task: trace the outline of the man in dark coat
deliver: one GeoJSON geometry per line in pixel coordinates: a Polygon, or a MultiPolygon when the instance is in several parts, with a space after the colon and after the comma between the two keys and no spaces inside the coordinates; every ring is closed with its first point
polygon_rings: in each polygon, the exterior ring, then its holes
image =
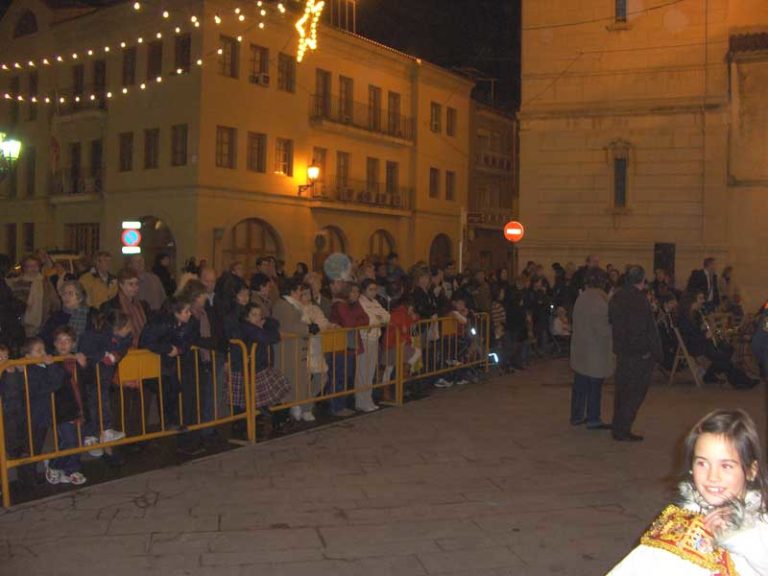
{"type": "Polygon", "coordinates": [[[614,411],[612,430],[613,438],[618,441],[639,441],[644,438],[631,432],[632,425],[649,388],[652,371],[656,363],[662,361],[663,357],[661,343],[656,324],[644,290],[645,286],[645,270],[639,266],[631,266],[626,275],[626,285],[613,296],[609,304],[609,315],[613,333],[613,350],[617,358],[614,411]]]}
{"type": "Polygon", "coordinates": [[[713,311],[720,303],[720,296],[718,288],[718,280],[715,268],[716,263],[715,258],[709,257],[703,261],[703,268],[700,270],[695,270],[691,273],[686,290],[690,294],[703,293],[705,297],[707,310],[709,312],[713,311]]]}
{"type": "Polygon", "coordinates": [[[5,281],[5,277],[10,268],[10,260],[6,254],[0,254],[0,344],[8,346],[15,352],[20,347],[24,340],[25,334],[22,320],[26,307],[25,303],[15,297],[11,289],[5,281]]]}

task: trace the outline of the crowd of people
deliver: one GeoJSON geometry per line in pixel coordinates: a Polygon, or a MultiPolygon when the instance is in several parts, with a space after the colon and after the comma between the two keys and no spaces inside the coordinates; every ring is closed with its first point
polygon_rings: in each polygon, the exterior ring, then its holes
{"type": "MultiPolygon", "coordinates": [[[[314,398],[322,394],[331,396],[327,408],[337,418],[376,410],[384,391],[375,385],[393,381],[398,357],[411,374],[428,373],[434,376],[414,379],[406,393],[418,397],[431,388],[466,384],[478,375],[459,366],[479,360],[487,344],[495,363],[507,371],[524,370],[533,358],[571,353],[575,378],[571,422],[598,429],[608,427],[600,418],[601,382],[614,371],[614,352],[619,358],[617,379],[642,380],[656,361],[665,363],[663,337],[639,351],[636,333],[638,315],[656,309],[647,333],[674,317],[691,348],[713,358],[705,380],[723,372],[736,385],[741,377],[722,348],[711,351],[711,336],[700,322],[686,322],[684,314],[726,301],[733,311],[739,306],[737,291],[717,284],[712,261],[692,276],[686,294],[680,294],[663,270],[647,288],[635,268],[600,270],[598,257],[590,256],[583,267],[554,265],[552,283],[542,266],[530,261],[516,278],[508,270],[459,272],[452,261],[441,267],[419,262],[406,272],[393,252],[381,261],[351,262],[343,274],[326,275],[299,262],[292,274],[275,257],[260,257],[250,275],[238,261],[219,274],[204,261],[189,260],[177,280],[169,256],[161,253],[149,271],[142,255],[129,256],[115,275],[110,253],[98,252],[91,267],[76,277],[53,266],[44,253],[23,258],[20,274],[0,284],[0,390],[4,404],[8,450],[12,457],[41,453],[49,430],[55,423],[60,450],[78,445],[79,432],[96,457],[104,452],[96,445],[145,431],[155,405],[163,430],[210,421],[219,413],[241,414],[246,408],[245,379],[247,358],[229,342],[240,339],[248,351],[254,349],[256,406],[275,427],[287,420],[313,422],[317,408],[314,398]],[[161,379],[123,383],[122,405],[115,407],[116,368],[129,349],[144,348],[161,356],[161,379]],[[351,330],[330,352],[322,341],[323,332],[351,330]],[[452,317],[458,327],[446,348],[441,318],[452,317]],[[2,368],[3,360],[27,357],[30,365],[25,369],[2,368]],[[27,429],[27,408],[33,422],[31,439],[27,429]],[[486,317],[489,343],[479,322],[486,317]],[[126,429],[115,425],[121,410],[126,429]],[[269,409],[286,403],[290,407],[282,412],[269,409]],[[621,288],[636,285],[637,295],[621,288]]],[[[49,483],[84,483],[76,455],[50,462],[44,472],[49,483]]],[[[626,393],[613,425],[616,439],[633,438],[629,428],[645,392],[626,393]]],[[[194,453],[214,430],[179,436],[180,449],[194,453]]],[[[5,277],[11,262],[0,254],[0,273],[5,277]]],[[[244,434],[244,422],[237,422],[234,433],[244,434]]],[[[34,466],[26,473],[34,480],[34,466]]]]}

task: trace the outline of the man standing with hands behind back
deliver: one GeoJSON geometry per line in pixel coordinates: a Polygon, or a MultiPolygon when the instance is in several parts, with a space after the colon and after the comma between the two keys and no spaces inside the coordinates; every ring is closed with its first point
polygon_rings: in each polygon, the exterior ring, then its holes
{"type": "Polygon", "coordinates": [[[617,358],[617,367],[615,381],[614,417],[612,427],[613,439],[619,441],[640,441],[644,438],[630,431],[639,409],[646,396],[655,364],[663,359],[660,339],[654,318],[645,291],[645,270],[639,266],[631,266],[626,275],[626,284],[611,299],[609,305],[609,315],[613,333],[613,350],[617,358]]]}

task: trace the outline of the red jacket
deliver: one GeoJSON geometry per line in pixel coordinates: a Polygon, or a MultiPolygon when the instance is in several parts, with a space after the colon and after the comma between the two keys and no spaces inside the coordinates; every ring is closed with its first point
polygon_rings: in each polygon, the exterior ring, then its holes
{"type": "Polygon", "coordinates": [[[413,321],[406,306],[399,306],[391,311],[390,322],[385,334],[384,349],[393,349],[396,345],[396,336],[399,332],[401,343],[411,344],[411,328],[413,321]]]}
{"type": "MultiPolygon", "coordinates": [[[[342,301],[338,301],[333,303],[331,310],[330,321],[344,328],[353,328],[369,326],[370,322],[369,318],[359,302],[352,304],[342,301]]],[[[359,330],[349,331],[347,339],[347,348],[351,350],[356,348],[358,354],[362,354],[364,350],[361,336],[359,330]],[[357,343],[355,346],[354,332],[357,332],[357,343]]]]}

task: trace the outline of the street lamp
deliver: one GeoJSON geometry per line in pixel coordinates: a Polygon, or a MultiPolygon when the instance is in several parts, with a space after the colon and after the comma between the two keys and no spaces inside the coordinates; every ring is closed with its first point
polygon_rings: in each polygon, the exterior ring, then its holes
{"type": "Polygon", "coordinates": [[[301,196],[306,192],[310,192],[310,195],[314,195],[315,182],[319,179],[320,175],[320,168],[313,160],[313,163],[307,167],[307,184],[299,186],[299,195],[301,196]]]}
{"type": "Polygon", "coordinates": [[[0,132],[0,175],[4,176],[6,174],[10,171],[12,167],[18,159],[20,155],[22,146],[20,141],[13,139],[7,138],[5,133],[0,132]]]}

